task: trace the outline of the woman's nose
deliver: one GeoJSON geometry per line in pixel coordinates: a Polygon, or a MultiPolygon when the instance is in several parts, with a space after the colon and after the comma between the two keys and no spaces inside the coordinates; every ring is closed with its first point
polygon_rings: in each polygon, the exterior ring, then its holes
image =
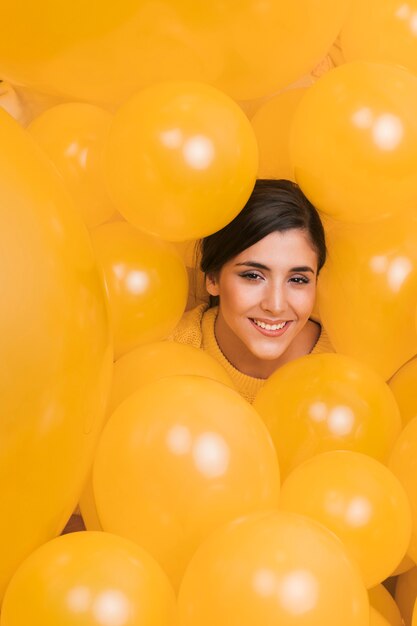
{"type": "Polygon", "coordinates": [[[277,314],[285,310],[286,306],[286,298],[285,289],[281,286],[273,285],[269,285],[265,291],[262,301],[261,306],[264,311],[270,312],[276,315],[277,314]]]}

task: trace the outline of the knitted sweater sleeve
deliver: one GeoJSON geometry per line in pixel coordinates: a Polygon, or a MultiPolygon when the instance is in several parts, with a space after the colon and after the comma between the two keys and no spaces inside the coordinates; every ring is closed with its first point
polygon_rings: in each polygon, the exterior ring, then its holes
{"type": "Polygon", "coordinates": [[[197,348],[201,348],[202,344],[202,319],[204,314],[208,307],[208,304],[202,304],[186,312],[177,326],[167,340],[190,345],[197,348]]]}

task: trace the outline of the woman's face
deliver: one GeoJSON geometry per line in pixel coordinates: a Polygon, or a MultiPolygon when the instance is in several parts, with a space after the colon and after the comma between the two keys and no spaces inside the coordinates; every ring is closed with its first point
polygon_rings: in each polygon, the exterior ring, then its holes
{"type": "Polygon", "coordinates": [[[256,368],[257,362],[279,360],[292,344],[294,340],[305,327],[313,308],[316,294],[317,264],[317,255],[305,231],[300,229],[292,229],[284,232],[273,232],[239,254],[224,265],[218,276],[207,277],[207,290],[211,295],[220,297],[219,313],[216,322],[216,337],[222,351],[237,369],[248,372],[256,368]]]}

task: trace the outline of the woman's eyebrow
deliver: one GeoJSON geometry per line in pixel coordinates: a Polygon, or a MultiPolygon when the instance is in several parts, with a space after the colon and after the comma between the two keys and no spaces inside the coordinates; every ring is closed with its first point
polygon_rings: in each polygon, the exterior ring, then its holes
{"type": "Polygon", "coordinates": [[[310,272],[314,274],[315,273],[314,269],[309,266],[300,266],[298,267],[294,267],[289,271],[300,272],[310,272]]]}
{"type": "MultiPolygon", "coordinates": [[[[249,260],[241,263],[236,263],[236,266],[245,266],[263,270],[270,271],[270,268],[258,262],[249,260]]],[[[289,269],[289,271],[294,272],[310,272],[314,274],[315,270],[309,266],[297,266],[289,269]]]]}
{"type": "Polygon", "coordinates": [[[258,262],[249,260],[249,261],[242,262],[240,263],[236,263],[236,266],[245,266],[260,269],[269,271],[271,269],[270,268],[258,262]]]}

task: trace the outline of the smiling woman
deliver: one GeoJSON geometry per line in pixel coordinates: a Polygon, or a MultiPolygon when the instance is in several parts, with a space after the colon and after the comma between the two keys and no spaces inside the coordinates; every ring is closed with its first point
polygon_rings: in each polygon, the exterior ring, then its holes
{"type": "Polygon", "coordinates": [[[251,403],[267,378],[283,364],[310,353],[334,352],[324,330],[319,323],[311,318],[315,300],[317,277],[326,257],[324,230],[318,213],[294,182],[284,180],[258,180],[247,203],[237,217],[221,230],[200,241],[201,265],[210,299],[209,305],[201,305],[186,313],[171,337],[174,341],[191,344],[208,352],[225,367],[242,396],[251,403]]]}

